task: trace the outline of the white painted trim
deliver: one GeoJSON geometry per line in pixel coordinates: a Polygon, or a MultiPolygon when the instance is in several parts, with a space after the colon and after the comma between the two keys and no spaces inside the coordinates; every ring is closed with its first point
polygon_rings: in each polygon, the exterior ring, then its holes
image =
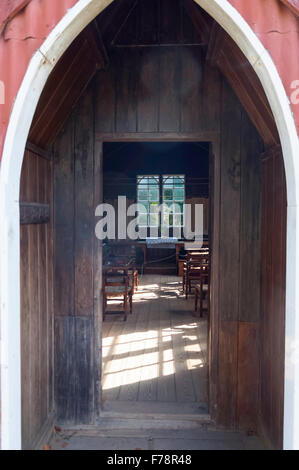
{"type": "MultiPolygon", "coordinates": [[[[4,147],[0,175],[0,261],[1,343],[1,375],[2,447],[6,449],[21,449],[21,395],[20,320],[20,295],[19,198],[21,168],[26,141],[37,104],[44,86],[53,67],[72,41],[90,21],[94,19],[112,0],[79,0],[58,24],[31,60],[14,105],[9,124],[4,147]]],[[[285,422],[284,445],[285,449],[299,449],[299,400],[296,393],[299,385],[299,365],[292,360],[295,345],[299,345],[299,323],[297,318],[299,313],[299,303],[296,291],[299,269],[299,231],[297,227],[299,218],[298,203],[299,173],[299,163],[296,158],[299,154],[298,136],[286,93],[273,61],[257,37],[243,18],[227,0],[194,0],[203,8],[230,34],[252,65],[260,79],[270,103],[278,129],[282,145],[286,172],[288,200],[287,258],[286,329],[287,352],[286,357],[285,406],[285,422]]]]}

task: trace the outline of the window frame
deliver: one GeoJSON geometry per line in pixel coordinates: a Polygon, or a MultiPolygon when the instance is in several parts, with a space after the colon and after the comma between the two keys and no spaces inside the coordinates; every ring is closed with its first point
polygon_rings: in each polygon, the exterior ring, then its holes
{"type": "MultiPolygon", "coordinates": [[[[183,204],[182,212],[178,213],[173,213],[172,211],[173,223],[168,228],[170,234],[173,230],[178,228],[182,230],[184,228],[185,218],[185,214],[184,207],[186,200],[186,174],[171,174],[168,173],[164,174],[159,174],[136,175],[136,196],[137,204],[145,203],[150,207],[151,202],[156,203],[156,201],[150,201],[149,196],[147,200],[139,199],[140,186],[142,186],[141,182],[143,178],[155,178],[158,183],[158,193],[159,197],[158,206],[165,203],[167,204],[167,200],[164,198],[164,194],[165,178],[172,178],[173,180],[172,186],[173,192],[173,196],[170,202],[172,204],[183,204]],[[176,188],[179,189],[183,189],[183,201],[176,201],[174,198],[174,189],[176,189],[174,178],[179,178],[183,180],[182,188],[176,188]],[[182,220],[181,225],[174,225],[175,216],[181,216],[182,220]]],[[[158,229],[159,235],[160,238],[165,225],[163,223],[161,211],[159,211],[159,221],[158,225],[150,225],[150,212],[147,212],[147,225],[142,225],[138,223],[138,227],[146,228],[148,232],[152,229],[158,229]]],[[[149,183],[146,189],[149,194],[149,183]]],[[[139,211],[138,216],[139,218],[139,211]]]]}
{"type": "MultiPolygon", "coordinates": [[[[161,182],[162,204],[165,203],[167,204],[168,202],[164,197],[164,184],[165,186],[164,178],[179,178],[183,180],[183,185],[182,183],[183,188],[178,187],[176,188],[174,180],[172,184],[173,193],[173,197],[171,201],[171,204],[183,204],[183,208],[182,212],[179,213],[181,214],[177,213],[178,212],[172,213],[173,221],[172,225],[169,225],[169,229],[180,228],[180,229],[184,228],[184,219],[185,215],[184,206],[186,199],[186,175],[180,174],[164,174],[166,175],[161,175],[162,180],[161,182]],[[174,190],[177,189],[183,189],[183,200],[179,201],[175,201],[174,196],[174,190]],[[179,214],[182,218],[182,220],[181,225],[174,225],[175,215],[179,216],[179,214]]],[[[162,227],[162,220],[161,222],[161,229],[162,227]]]]}

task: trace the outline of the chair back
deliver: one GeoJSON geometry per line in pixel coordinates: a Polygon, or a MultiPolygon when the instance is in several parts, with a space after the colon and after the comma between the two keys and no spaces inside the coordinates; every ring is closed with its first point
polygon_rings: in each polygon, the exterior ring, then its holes
{"type": "Polygon", "coordinates": [[[103,271],[103,289],[106,293],[106,291],[118,293],[119,292],[124,293],[128,293],[129,287],[129,279],[128,270],[127,268],[112,266],[114,267],[106,267],[103,271]]]}

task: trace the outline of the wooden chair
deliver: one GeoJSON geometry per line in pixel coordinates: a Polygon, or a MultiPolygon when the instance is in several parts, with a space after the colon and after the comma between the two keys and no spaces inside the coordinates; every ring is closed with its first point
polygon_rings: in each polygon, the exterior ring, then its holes
{"type": "Polygon", "coordinates": [[[133,277],[133,295],[135,290],[138,291],[139,284],[138,271],[136,267],[136,246],[132,244],[128,243],[122,244],[124,243],[120,243],[114,245],[112,249],[112,256],[114,260],[114,264],[130,265],[129,272],[128,270],[129,275],[133,277]]]}
{"type": "Polygon", "coordinates": [[[124,314],[124,321],[128,320],[127,319],[128,306],[132,314],[133,302],[133,290],[132,281],[128,273],[128,270],[123,268],[117,267],[109,267],[104,269],[103,274],[103,321],[105,321],[107,314],[124,314]],[[123,299],[123,310],[108,310],[108,301],[115,300],[119,300],[120,298],[123,299]]]}
{"type": "Polygon", "coordinates": [[[193,286],[200,281],[200,277],[201,273],[207,271],[209,267],[209,250],[203,250],[200,252],[193,253],[188,253],[185,268],[184,266],[183,285],[183,290],[187,300],[188,298],[188,294],[190,294],[193,286]]]}
{"type": "Polygon", "coordinates": [[[197,312],[198,308],[198,300],[200,304],[200,317],[203,317],[203,302],[206,297],[207,302],[207,306],[208,316],[209,314],[209,271],[205,271],[207,272],[201,272],[200,277],[200,283],[195,285],[195,312],[197,312]]]}

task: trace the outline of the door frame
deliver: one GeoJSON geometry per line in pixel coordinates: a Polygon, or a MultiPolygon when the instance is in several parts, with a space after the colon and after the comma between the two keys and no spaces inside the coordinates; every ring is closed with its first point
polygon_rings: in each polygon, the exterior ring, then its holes
{"type": "MultiPolygon", "coordinates": [[[[217,404],[218,349],[219,327],[219,253],[220,233],[219,228],[220,206],[220,131],[212,132],[194,132],[186,133],[174,132],[140,133],[136,132],[128,133],[96,133],[95,138],[95,165],[99,155],[101,159],[101,163],[95,166],[95,189],[96,199],[99,205],[103,200],[103,194],[98,192],[98,181],[103,181],[102,164],[103,166],[103,143],[108,142],[194,142],[198,143],[203,142],[210,144],[209,158],[212,158],[213,178],[213,193],[212,198],[213,210],[209,213],[213,215],[213,220],[211,224],[212,232],[209,237],[213,244],[211,252],[211,275],[210,282],[213,287],[210,291],[211,292],[209,325],[207,338],[208,346],[208,403],[209,413],[211,420],[216,422],[217,404]]],[[[96,387],[96,393],[98,397],[96,417],[99,418],[102,404],[102,303],[100,299],[98,301],[98,292],[101,292],[102,284],[102,266],[98,264],[97,250],[94,250],[95,281],[94,284],[94,297],[97,303],[94,308],[95,324],[95,339],[95,351],[100,351],[98,369],[101,371],[99,376],[97,369],[95,372],[95,384],[101,383],[100,388],[96,387]]]]}

